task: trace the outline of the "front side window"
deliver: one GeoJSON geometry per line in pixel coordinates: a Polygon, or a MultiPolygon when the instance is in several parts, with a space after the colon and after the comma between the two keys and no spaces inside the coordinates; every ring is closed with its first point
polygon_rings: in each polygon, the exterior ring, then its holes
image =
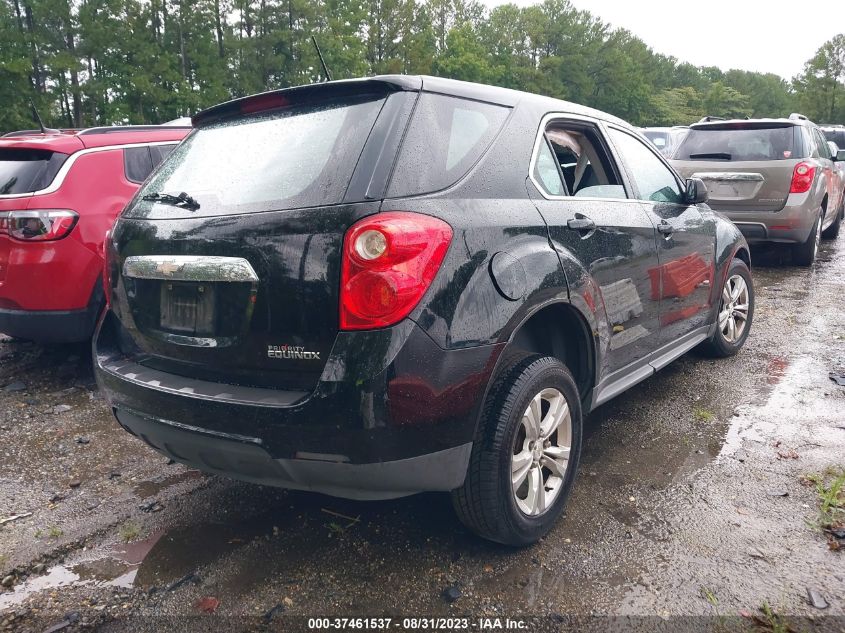
{"type": "Polygon", "coordinates": [[[655,202],[678,203],[683,202],[683,194],[677,179],[673,173],[648,147],[644,142],[631,135],[616,129],[611,129],[610,134],[613,141],[639,194],[639,199],[655,202]]]}
{"type": "Polygon", "coordinates": [[[535,182],[549,195],[570,195],[574,197],[612,198],[625,198],[626,194],[607,153],[596,131],[592,126],[562,121],[553,121],[547,127],[535,160],[533,171],[535,182]]]}

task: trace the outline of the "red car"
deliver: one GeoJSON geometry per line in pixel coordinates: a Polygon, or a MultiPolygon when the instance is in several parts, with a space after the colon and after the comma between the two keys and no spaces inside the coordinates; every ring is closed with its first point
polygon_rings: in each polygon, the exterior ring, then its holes
{"type": "Polygon", "coordinates": [[[12,336],[46,343],[81,341],[90,338],[104,302],[101,282],[103,239],[116,217],[156,166],[189,132],[191,128],[160,126],[127,126],[70,130],[20,131],[0,137],[0,332],[12,336]]]}

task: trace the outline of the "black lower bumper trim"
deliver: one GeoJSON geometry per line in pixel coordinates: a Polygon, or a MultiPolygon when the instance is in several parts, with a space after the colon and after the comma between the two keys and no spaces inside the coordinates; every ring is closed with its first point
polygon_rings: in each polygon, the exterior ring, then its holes
{"type": "Polygon", "coordinates": [[[0,309],[0,331],[10,336],[42,343],[70,343],[84,341],[90,339],[93,333],[100,305],[79,310],[67,311],[33,311],[0,309]]]}
{"type": "Polygon", "coordinates": [[[237,440],[190,431],[162,420],[147,418],[117,407],[115,415],[122,426],[154,448],[175,460],[203,471],[259,484],[317,492],[333,496],[361,500],[391,499],[426,491],[447,491],[459,487],[464,480],[472,447],[470,443],[423,455],[394,461],[358,464],[310,459],[273,459],[258,439],[244,438],[237,440]]]}

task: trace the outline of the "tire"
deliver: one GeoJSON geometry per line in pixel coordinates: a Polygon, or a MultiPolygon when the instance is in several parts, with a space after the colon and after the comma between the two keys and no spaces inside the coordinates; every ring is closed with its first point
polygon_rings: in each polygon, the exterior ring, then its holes
{"type": "Polygon", "coordinates": [[[576,384],[568,368],[555,358],[532,355],[507,365],[498,375],[485,402],[464,485],[452,492],[453,505],[459,518],[470,530],[487,539],[512,546],[525,546],[534,543],[547,534],[563,511],[572,488],[579,461],[582,438],[582,412],[576,384]],[[549,439],[538,447],[527,432],[531,417],[525,415],[535,399],[539,399],[541,433],[549,439]],[[514,490],[512,479],[514,468],[525,474],[518,490],[514,490]],[[546,435],[544,429],[551,428],[553,418],[561,421],[557,431],[546,435]],[[568,461],[560,449],[569,440],[568,461]],[[563,400],[568,408],[569,433],[567,438],[567,412],[562,408],[563,400]],[[536,501],[548,495],[550,499],[543,505],[536,501]],[[531,490],[543,492],[532,497],[531,490]]]}
{"type": "Polygon", "coordinates": [[[723,358],[735,355],[743,346],[749,334],[753,319],[755,298],[753,283],[750,272],[744,261],[734,257],[729,267],[723,287],[717,318],[716,330],[712,336],[702,344],[702,349],[711,357],[723,358]],[[725,316],[725,307],[726,301],[733,301],[736,306],[746,305],[747,309],[731,310],[731,314],[725,316]],[[739,280],[744,284],[746,303],[741,303],[743,294],[739,280]],[[731,335],[730,322],[734,322],[734,333],[731,335]],[[739,288],[738,294],[734,298],[734,292],[739,288]],[[741,321],[741,331],[736,331],[741,321]]]}
{"type": "Polygon", "coordinates": [[[825,239],[834,239],[838,237],[845,212],[845,194],[843,194],[843,200],[840,205],[840,209],[834,222],[826,229],[822,233],[821,237],[825,239]]]}
{"type": "Polygon", "coordinates": [[[820,214],[815,223],[806,241],[802,243],[792,246],[792,255],[793,263],[800,266],[810,266],[815,262],[821,236],[821,229],[822,215],[820,214]]]}

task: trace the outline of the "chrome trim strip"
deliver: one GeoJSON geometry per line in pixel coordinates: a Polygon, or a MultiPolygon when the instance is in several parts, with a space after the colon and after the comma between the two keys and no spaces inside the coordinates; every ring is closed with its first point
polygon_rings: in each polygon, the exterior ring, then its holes
{"type": "Polygon", "coordinates": [[[79,157],[98,152],[149,146],[174,145],[178,145],[180,141],[159,141],[155,142],[149,142],[106,146],[93,148],[89,148],[70,154],[68,159],[64,163],[48,187],[37,191],[17,194],[0,194],[0,200],[11,199],[22,199],[54,193],[60,188],[73,165],[79,157]]]}
{"type": "Polygon", "coordinates": [[[692,175],[692,177],[704,180],[742,181],[757,182],[764,181],[763,175],[759,173],[743,172],[697,172],[692,175]]]}
{"type": "Polygon", "coordinates": [[[123,268],[123,275],[130,278],[175,281],[206,282],[235,282],[257,284],[259,278],[247,259],[236,257],[204,256],[151,255],[149,256],[131,256],[126,258],[123,268]]]}

